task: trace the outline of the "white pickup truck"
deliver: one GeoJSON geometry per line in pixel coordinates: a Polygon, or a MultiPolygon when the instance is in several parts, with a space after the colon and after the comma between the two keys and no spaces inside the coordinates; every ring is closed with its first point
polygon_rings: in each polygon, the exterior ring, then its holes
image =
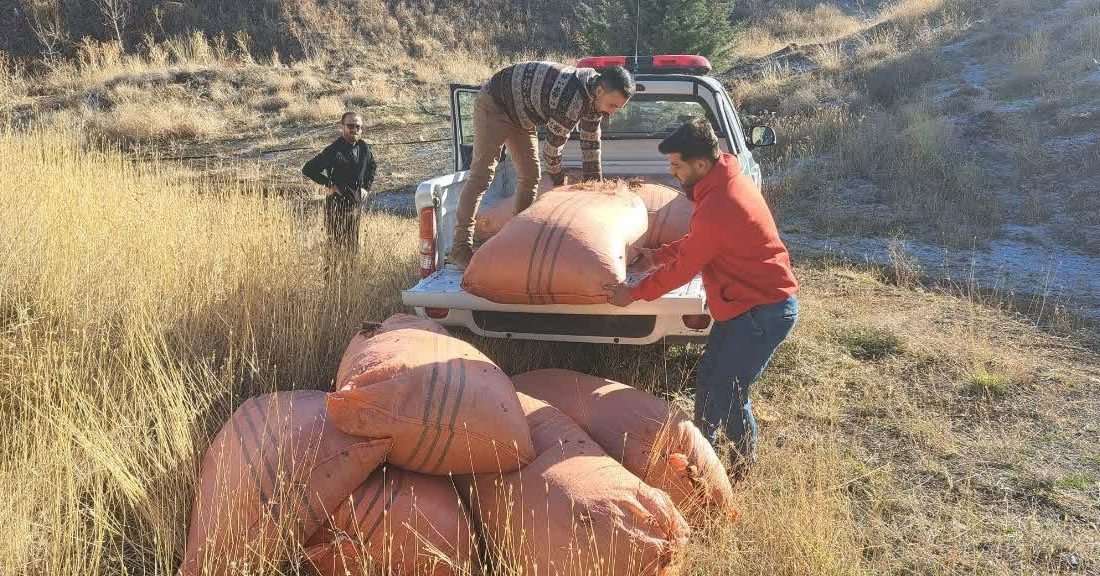
{"type": "MultiPolygon", "coordinates": [[[[421,282],[401,293],[404,304],[414,308],[417,314],[449,326],[462,326],[481,336],[518,339],[628,344],[649,344],[665,339],[679,342],[705,339],[711,327],[701,277],[653,302],[638,301],[625,308],[604,305],[528,305],[498,304],[467,293],[461,288],[462,271],[443,266],[453,235],[458,197],[467,178],[472,149],[472,108],[479,86],[452,86],[452,116],[455,172],[420,183],[415,194],[415,207],[419,216],[421,282]]],[[[752,157],[751,148],[775,144],[775,133],[767,126],[753,127],[747,135],[725,89],[709,73],[711,64],[700,56],[655,56],[647,57],[595,57],[581,59],[577,67],[602,68],[619,64],[634,72],[638,92],[625,107],[602,125],[602,167],[606,178],[638,178],[645,181],[676,184],[668,174],[667,159],[658,152],[658,143],[689,117],[707,117],[718,136],[723,150],[737,155],[745,173],[761,184],[760,166],[752,157]]],[[[503,161],[479,209],[484,210],[501,201],[511,202],[515,180],[510,161],[503,161]]],[[[575,131],[564,152],[566,174],[577,171],[580,165],[579,136],[575,131]]]]}

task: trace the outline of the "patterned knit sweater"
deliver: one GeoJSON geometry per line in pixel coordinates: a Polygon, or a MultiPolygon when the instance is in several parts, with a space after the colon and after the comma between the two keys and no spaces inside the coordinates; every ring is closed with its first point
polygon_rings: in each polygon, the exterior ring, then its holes
{"type": "Polygon", "coordinates": [[[523,128],[532,129],[540,125],[546,125],[547,131],[542,150],[548,171],[555,180],[560,180],[562,169],[562,151],[573,129],[580,126],[583,180],[600,179],[602,175],[600,154],[601,116],[594,108],[595,86],[599,75],[592,68],[575,68],[552,62],[521,62],[496,72],[485,86],[497,104],[505,110],[512,121],[523,128]]]}

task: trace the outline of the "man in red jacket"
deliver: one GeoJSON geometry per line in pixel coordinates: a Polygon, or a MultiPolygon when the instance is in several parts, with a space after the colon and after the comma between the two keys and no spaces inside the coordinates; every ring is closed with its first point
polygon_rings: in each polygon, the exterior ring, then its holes
{"type": "Polygon", "coordinates": [[[784,341],[798,320],[797,283],[792,271],[788,251],[781,241],[771,213],[757,185],[742,172],[737,157],[720,151],[717,138],[707,120],[696,119],[681,126],[659,144],[659,152],[668,156],[670,173],[680,181],[686,195],[694,204],[688,235],[656,250],[639,249],[630,270],[652,273],[635,286],[624,285],[608,286],[611,304],[626,306],[636,300],[652,301],[683,285],[702,272],[709,311],[714,321],[696,377],[695,422],[713,444],[721,429],[732,442],[740,458],[751,458],[755,447],[756,426],[749,397],[749,385],[760,376],[777,347],[784,341]]]}

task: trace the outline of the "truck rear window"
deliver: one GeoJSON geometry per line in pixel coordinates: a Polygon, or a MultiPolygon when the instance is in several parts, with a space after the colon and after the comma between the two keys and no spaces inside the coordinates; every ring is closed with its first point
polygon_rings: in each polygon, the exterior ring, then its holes
{"type": "Polygon", "coordinates": [[[701,103],[693,100],[654,99],[639,94],[630,100],[626,106],[617,113],[604,120],[602,127],[603,137],[611,139],[652,138],[664,138],[691,117],[706,117],[719,137],[724,137],[723,132],[713,117],[701,103]]]}

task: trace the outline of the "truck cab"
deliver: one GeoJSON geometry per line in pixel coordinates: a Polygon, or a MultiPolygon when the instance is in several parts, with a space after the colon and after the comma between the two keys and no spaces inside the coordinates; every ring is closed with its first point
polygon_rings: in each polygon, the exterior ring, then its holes
{"type": "MultiPolygon", "coordinates": [[[[481,336],[516,339],[645,345],[665,339],[680,342],[706,339],[711,327],[701,277],[653,302],[638,301],[623,309],[609,304],[583,305],[532,305],[498,304],[467,293],[461,287],[462,271],[443,265],[453,237],[458,197],[468,176],[473,140],[473,104],[480,86],[451,86],[454,172],[420,183],[413,198],[419,221],[419,262],[421,281],[402,293],[403,302],[418,314],[447,326],[462,326],[481,336]]],[[[667,159],[658,152],[658,143],[691,116],[709,119],[724,151],[737,156],[744,171],[760,186],[762,182],[760,166],[752,157],[752,148],[774,144],[775,134],[769,127],[757,126],[746,133],[724,87],[708,74],[711,66],[702,56],[583,57],[576,67],[604,68],[619,65],[632,71],[638,90],[625,107],[602,123],[602,164],[604,177],[628,179],[679,186],[668,174],[667,159]]],[[[500,162],[495,177],[479,207],[479,212],[513,198],[515,176],[509,160],[500,162]]],[[[563,153],[566,175],[580,173],[579,135],[575,130],[563,153]]],[[[539,192],[550,186],[545,175],[539,192]]],[[[642,278],[631,274],[631,284],[642,278]]]]}

